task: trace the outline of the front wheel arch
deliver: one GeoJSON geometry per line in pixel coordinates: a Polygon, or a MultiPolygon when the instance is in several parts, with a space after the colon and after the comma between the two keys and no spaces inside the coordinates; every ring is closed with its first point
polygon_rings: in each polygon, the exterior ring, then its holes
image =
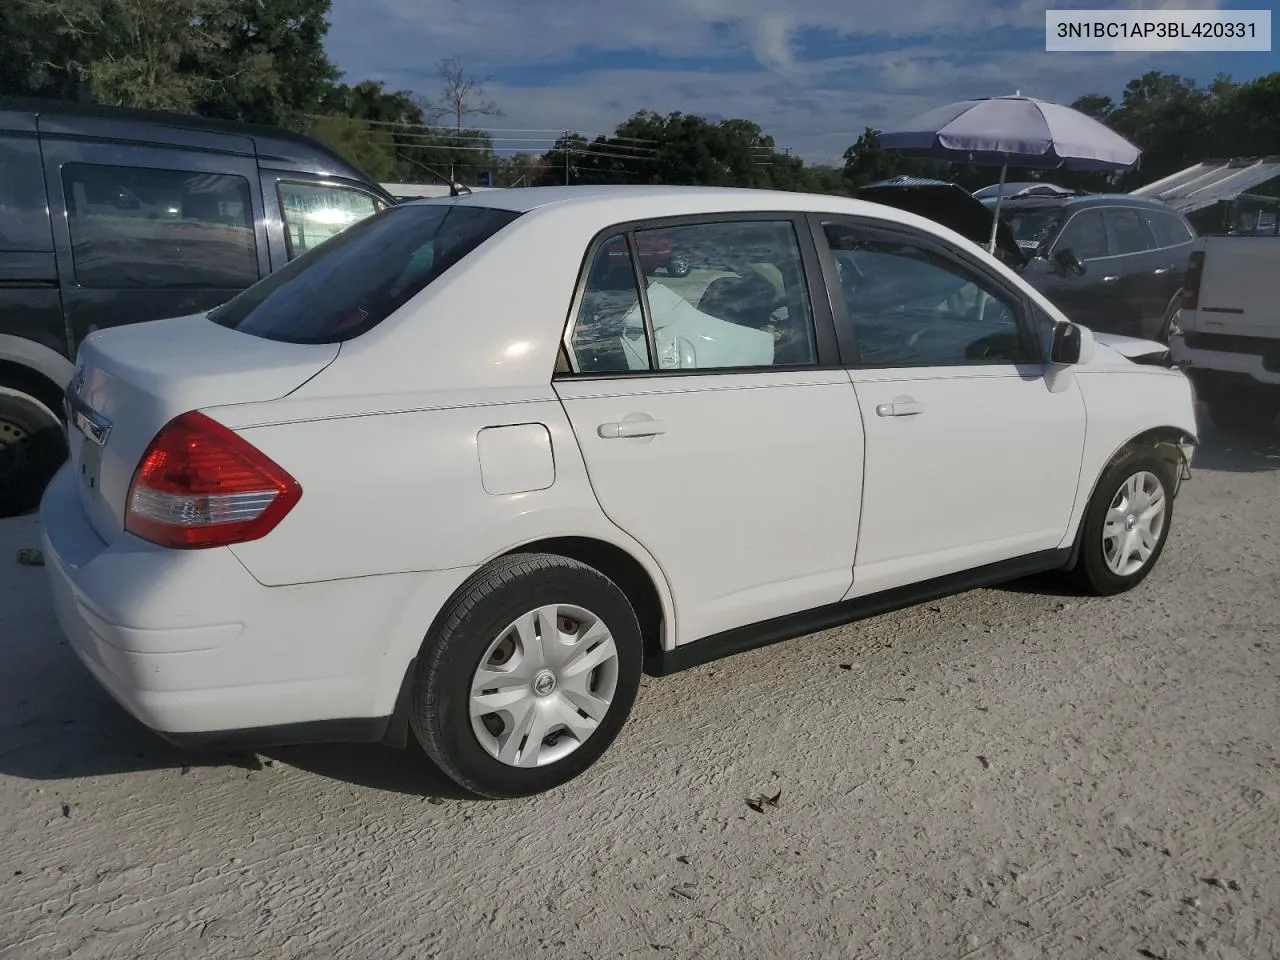
{"type": "Polygon", "coordinates": [[[1181,480],[1189,466],[1183,448],[1187,446],[1194,447],[1198,444],[1198,438],[1181,427],[1162,426],[1143,431],[1121,444],[1105,462],[1093,479],[1073,537],[1071,552],[1065,570],[1072,571],[1077,567],[1083,542],[1086,512],[1097,491],[1098,485],[1113,465],[1136,449],[1156,449],[1162,459],[1168,461],[1178,481],[1170,497],[1175,498],[1180,489],[1181,480]]]}

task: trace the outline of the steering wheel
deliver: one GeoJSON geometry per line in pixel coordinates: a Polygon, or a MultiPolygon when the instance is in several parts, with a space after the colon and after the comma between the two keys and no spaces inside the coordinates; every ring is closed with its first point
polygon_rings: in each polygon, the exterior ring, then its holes
{"type": "Polygon", "coordinates": [[[907,342],[907,347],[914,347],[921,338],[939,331],[950,329],[952,324],[957,323],[968,325],[975,322],[975,318],[970,315],[948,310],[930,311],[932,321],[910,336],[907,342]]]}

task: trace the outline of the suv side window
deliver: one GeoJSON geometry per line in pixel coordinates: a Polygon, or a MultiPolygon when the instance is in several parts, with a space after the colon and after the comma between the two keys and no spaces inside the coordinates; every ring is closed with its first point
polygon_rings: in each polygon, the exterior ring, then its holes
{"type": "Polygon", "coordinates": [[[1148,234],[1137,209],[1128,208],[1112,208],[1105,211],[1105,217],[1110,230],[1114,253],[1119,255],[1139,253],[1152,249],[1152,239],[1148,234]]]}
{"type": "Polygon", "coordinates": [[[1190,242],[1194,238],[1182,219],[1173,213],[1156,210],[1144,210],[1141,216],[1155,239],[1157,248],[1167,248],[1190,242]]]}
{"type": "Polygon", "coordinates": [[[648,228],[636,231],[628,247],[625,233],[610,238],[599,249],[591,266],[570,340],[580,373],[765,368],[815,364],[817,357],[812,311],[798,239],[792,221],[733,221],[648,228]],[[690,261],[690,269],[654,276],[675,249],[690,261]],[[636,284],[634,250],[638,255],[646,286],[643,304],[636,284]],[[651,357],[648,344],[652,343],[657,354],[651,357]]]}
{"type": "Polygon", "coordinates": [[[840,280],[840,289],[856,338],[860,365],[869,367],[928,366],[1030,362],[1039,361],[1028,348],[1019,325],[1017,307],[1001,292],[969,269],[936,252],[905,240],[874,235],[840,223],[823,225],[840,280]]]}
{"type": "Polygon", "coordinates": [[[384,204],[360,190],[333,185],[280,182],[277,187],[284,225],[288,255],[291,260],[357,222],[384,208],[384,204]]]}
{"type": "Polygon", "coordinates": [[[1109,255],[1107,235],[1101,212],[1097,210],[1084,210],[1072,216],[1052,248],[1055,253],[1071,250],[1079,261],[1103,258],[1109,255]]]}
{"type": "Polygon", "coordinates": [[[239,176],[147,168],[73,163],[62,167],[76,282],[82,287],[112,289],[140,287],[159,288],[244,289],[259,279],[252,200],[248,181],[239,176]]]}

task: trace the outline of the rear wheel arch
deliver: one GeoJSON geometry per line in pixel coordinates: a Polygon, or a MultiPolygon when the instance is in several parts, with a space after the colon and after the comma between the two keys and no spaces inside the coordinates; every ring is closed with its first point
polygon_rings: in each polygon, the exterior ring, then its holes
{"type": "Polygon", "coordinates": [[[672,626],[667,617],[662,593],[645,565],[626,550],[614,544],[594,537],[578,536],[562,536],[533,541],[507,551],[500,556],[538,553],[562,556],[577,561],[598,571],[618,586],[630,601],[641,628],[646,663],[651,663],[662,654],[664,633],[669,634],[672,626]]]}
{"type": "Polygon", "coordinates": [[[1175,476],[1181,478],[1184,467],[1181,446],[1198,444],[1198,438],[1182,428],[1167,425],[1148,429],[1132,437],[1117,447],[1097,472],[1091,483],[1073,538],[1070,558],[1066,569],[1071,570],[1076,567],[1080,553],[1087,509],[1097,492],[1098,485],[1113,465],[1135,450],[1154,449],[1169,465],[1175,476]]]}
{"type": "Polygon", "coordinates": [[[0,354],[0,386],[7,387],[29,395],[45,406],[61,419],[63,388],[45,374],[26,364],[8,358],[0,354]]]}

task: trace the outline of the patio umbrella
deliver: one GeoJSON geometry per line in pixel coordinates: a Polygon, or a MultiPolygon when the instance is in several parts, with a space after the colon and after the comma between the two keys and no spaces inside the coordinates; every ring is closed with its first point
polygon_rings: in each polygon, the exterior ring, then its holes
{"type": "MultiPolygon", "coordinates": [[[[961,101],[927,111],[896,128],[880,132],[879,147],[920,156],[1001,167],[1000,184],[1004,184],[1008,167],[1089,171],[1123,171],[1135,166],[1141,154],[1140,150],[1096,120],[1071,107],[1018,95],[961,101]]],[[[998,195],[989,248],[993,252],[1002,196],[998,195]]]]}

